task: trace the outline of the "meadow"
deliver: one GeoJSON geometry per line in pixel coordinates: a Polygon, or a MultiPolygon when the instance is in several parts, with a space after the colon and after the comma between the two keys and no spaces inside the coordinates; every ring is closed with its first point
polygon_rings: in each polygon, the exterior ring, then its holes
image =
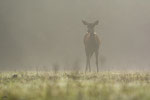
{"type": "Polygon", "coordinates": [[[91,72],[92,73],[72,72],[44,72],[40,71],[42,72],[1,72],[0,75],[0,100],[150,100],[150,73],[148,72],[101,72],[97,73],[91,72]]]}

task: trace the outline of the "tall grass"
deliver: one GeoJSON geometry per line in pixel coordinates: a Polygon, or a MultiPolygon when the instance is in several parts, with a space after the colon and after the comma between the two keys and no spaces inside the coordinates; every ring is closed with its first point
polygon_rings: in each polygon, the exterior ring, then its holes
{"type": "Polygon", "coordinates": [[[60,72],[54,71],[56,72],[37,72],[24,72],[4,72],[0,73],[0,100],[150,100],[150,73],[134,72],[110,72],[88,73],[84,74],[86,73],[74,72],[76,73],[70,72],[60,72]]]}

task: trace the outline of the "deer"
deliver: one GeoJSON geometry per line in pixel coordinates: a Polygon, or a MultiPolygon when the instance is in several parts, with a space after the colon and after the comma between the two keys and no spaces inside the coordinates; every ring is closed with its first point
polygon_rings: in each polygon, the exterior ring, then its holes
{"type": "Polygon", "coordinates": [[[98,64],[98,60],[99,50],[100,44],[100,40],[98,36],[95,32],[94,29],[97,24],[98,26],[99,21],[98,20],[92,23],[89,23],[83,20],[82,19],[82,23],[87,26],[87,32],[84,36],[84,42],[86,57],[86,66],[85,71],[86,73],[89,68],[89,72],[91,72],[90,61],[91,57],[93,54],[94,52],[95,54],[96,61],[97,73],[99,71],[98,64]]]}

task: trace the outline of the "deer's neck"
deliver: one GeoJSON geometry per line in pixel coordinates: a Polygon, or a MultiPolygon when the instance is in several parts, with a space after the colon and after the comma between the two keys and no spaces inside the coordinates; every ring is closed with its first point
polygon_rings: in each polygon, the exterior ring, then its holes
{"type": "Polygon", "coordinates": [[[92,38],[96,33],[94,32],[88,32],[92,38]]]}

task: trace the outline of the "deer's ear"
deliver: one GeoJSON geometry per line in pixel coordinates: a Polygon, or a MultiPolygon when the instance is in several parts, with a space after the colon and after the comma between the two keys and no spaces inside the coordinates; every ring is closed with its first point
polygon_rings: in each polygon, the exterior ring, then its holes
{"type": "Polygon", "coordinates": [[[89,23],[83,20],[82,19],[82,23],[85,25],[89,25],[87,24],[89,23]]]}
{"type": "Polygon", "coordinates": [[[97,25],[98,25],[99,21],[98,20],[94,22],[94,26],[97,25]]]}

